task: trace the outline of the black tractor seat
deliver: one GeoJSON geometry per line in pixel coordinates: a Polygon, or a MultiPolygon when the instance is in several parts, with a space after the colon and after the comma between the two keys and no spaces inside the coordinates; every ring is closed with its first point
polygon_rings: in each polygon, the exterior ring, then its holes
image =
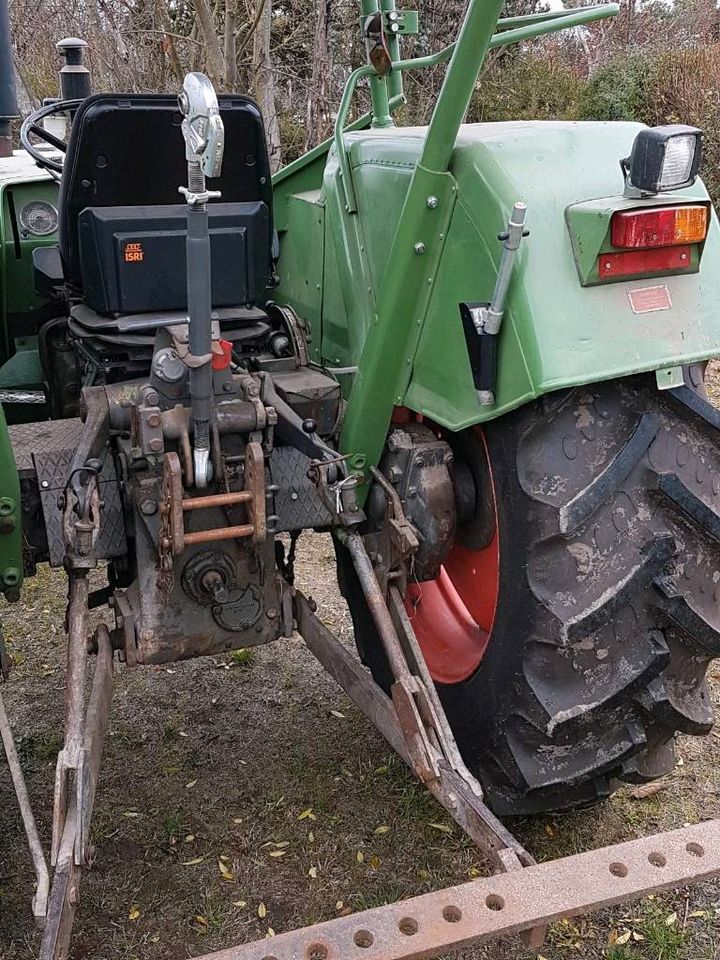
{"type": "MultiPolygon", "coordinates": [[[[125,363],[138,376],[150,363],[157,329],[187,320],[186,245],[187,206],[177,191],[189,181],[180,113],[174,95],[110,95],[89,96],[79,108],[72,123],[59,194],[59,246],[34,251],[35,287],[49,298],[65,301],[68,332],[88,364],[98,371],[122,370],[125,363]]],[[[274,278],[271,176],[262,117],[256,104],[246,96],[226,95],[218,98],[226,137],[222,174],[207,185],[222,196],[208,205],[212,264],[212,304],[222,337],[234,342],[260,339],[269,329],[264,312],[257,309],[274,278]]]]}

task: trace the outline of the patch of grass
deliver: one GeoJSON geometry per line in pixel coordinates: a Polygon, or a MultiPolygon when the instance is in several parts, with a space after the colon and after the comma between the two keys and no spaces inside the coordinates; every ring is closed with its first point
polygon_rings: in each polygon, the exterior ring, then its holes
{"type": "Polygon", "coordinates": [[[254,648],[249,647],[247,648],[241,648],[231,651],[228,655],[231,663],[238,666],[250,666],[255,658],[256,652],[254,648]]]}
{"type": "Polygon", "coordinates": [[[18,744],[18,756],[23,767],[34,765],[44,765],[55,760],[63,744],[63,735],[54,731],[53,733],[41,734],[24,737],[18,744]]]}
{"type": "Polygon", "coordinates": [[[619,946],[615,945],[608,948],[604,955],[607,960],[638,960],[638,954],[630,947],[623,945],[619,946]]]}
{"type": "Polygon", "coordinates": [[[655,960],[680,960],[680,950],[687,943],[688,935],[678,922],[676,918],[671,924],[667,920],[673,916],[662,912],[657,908],[653,908],[651,915],[643,922],[641,932],[645,938],[646,952],[655,960]]]}
{"type": "Polygon", "coordinates": [[[400,901],[407,896],[407,889],[403,885],[390,883],[385,885],[375,884],[370,888],[349,898],[354,912],[371,909],[400,901]]]}
{"type": "Polygon", "coordinates": [[[165,721],[162,734],[163,740],[167,742],[173,740],[176,736],[180,728],[181,722],[177,716],[171,715],[165,721]]]}
{"type": "Polygon", "coordinates": [[[170,842],[178,836],[182,830],[184,819],[182,811],[174,811],[176,812],[167,814],[164,819],[164,828],[167,838],[170,842]]]}
{"type": "Polygon", "coordinates": [[[193,927],[200,933],[216,932],[222,929],[229,908],[227,902],[217,893],[213,891],[206,891],[193,919],[193,927]]]}

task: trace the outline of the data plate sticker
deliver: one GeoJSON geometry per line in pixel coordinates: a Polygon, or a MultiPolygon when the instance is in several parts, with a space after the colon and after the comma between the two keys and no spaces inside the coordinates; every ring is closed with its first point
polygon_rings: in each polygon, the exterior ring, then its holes
{"type": "Polygon", "coordinates": [[[628,296],[632,309],[635,314],[642,314],[657,311],[671,309],[672,303],[669,291],[665,284],[648,287],[638,288],[628,291],[628,296]]]}

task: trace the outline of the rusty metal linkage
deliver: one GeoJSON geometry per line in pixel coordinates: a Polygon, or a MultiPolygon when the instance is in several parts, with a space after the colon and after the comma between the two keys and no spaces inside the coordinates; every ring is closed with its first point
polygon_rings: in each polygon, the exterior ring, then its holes
{"type": "Polygon", "coordinates": [[[258,543],[265,539],[266,533],[264,455],[261,445],[255,441],[246,445],[245,458],[245,490],[186,498],[183,493],[182,470],[179,456],[173,452],[165,454],[163,468],[163,480],[161,510],[162,520],[160,539],[161,566],[168,566],[171,556],[180,556],[187,546],[223,540],[249,538],[258,543]],[[188,532],[185,528],[184,513],[236,506],[246,504],[250,522],[223,527],[216,527],[188,532]]]}
{"type": "Polygon", "coordinates": [[[33,914],[38,924],[44,926],[46,916],[49,886],[49,874],[18,756],[9,720],[6,712],[2,696],[0,693],[0,734],[18,802],[36,877],[36,891],[32,904],[33,914]]]}
{"type": "Polygon", "coordinates": [[[68,954],[74,916],[79,897],[79,887],[82,869],[89,861],[89,831],[112,693],[113,653],[109,633],[104,623],[96,630],[97,656],[87,711],[81,724],[82,743],[72,783],[65,782],[71,771],[63,769],[65,803],[61,811],[56,809],[53,826],[60,831],[53,858],[54,871],[43,938],[40,950],[40,960],[65,960],[68,954]]]}
{"type": "Polygon", "coordinates": [[[520,870],[470,882],[267,939],[206,955],[197,960],[406,960],[435,957],[451,949],[480,942],[636,898],[641,895],[716,876],[720,873],[720,820],[689,827],[535,865],[520,870]]]}
{"type": "MultiPolygon", "coordinates": [[[[301,593],[295,595],[296,617],[299,631],[309,649],[353,701],[358,709],[367,716],[401,758],[412,768],[412,755],[393,702],[372,679],[366,670],[314,614],[311,603],[301,593]]],[[[505,871],[535,863],[532,857],[486,806],[478,795],[443,756],[437,759],[439,777],[424,784],[459,825],[478,845],[498,870],[505,871]]]]}

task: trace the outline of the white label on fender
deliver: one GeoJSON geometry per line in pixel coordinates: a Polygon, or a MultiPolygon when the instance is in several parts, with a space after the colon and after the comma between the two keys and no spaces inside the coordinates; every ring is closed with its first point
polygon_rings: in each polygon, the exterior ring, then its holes
{"type": "Polygon", "coordinates": [[[669,291],[666,284],[648,287],[637,288],[628,292],[628,296],[632,309],[635,314],[642,314],[657,311],[671,309],[672,303],[669,291]]]}

